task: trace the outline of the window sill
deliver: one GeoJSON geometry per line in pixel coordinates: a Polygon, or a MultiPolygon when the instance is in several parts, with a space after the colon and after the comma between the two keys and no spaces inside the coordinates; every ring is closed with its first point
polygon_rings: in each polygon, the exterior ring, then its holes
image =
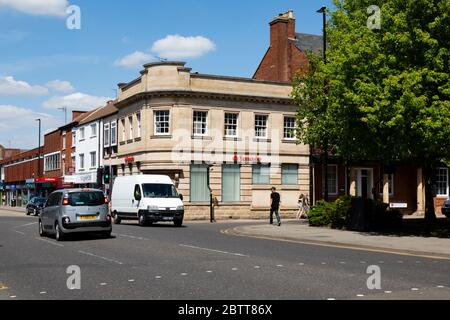
{"type": "Polygon", "coordinates": [[[298,184],[294,185],[293,184],[289,185],[282,185],[280,189],[281,190],[299,190],[299,186],[298,184]]]}
{"type": "Polygon", "coordinates": [[[133,139],[130,139],[125,142],[128,144],[133,143],[133,139]]]}
{"type": "Polygon", "coordinates": [[[269,184],[265,184],[255,185],[256,184],[252,185],[252,190],[265,190],[270,191],[273,186],[269,184]]]}
{"type": "Polygon", "coordinates": [[[264,142],[271,143],[272,141],[271,139],[267,138],[254,138],[253,141],[256,142],[264,142]]]}
{"type": "Polygon", "coordinates": [[[173,137],[172,135],[168,134],[164,134],[159,135],[153,135],[149,138],[154,139],[172,139],[173,137]]]}
{"type": "Polygon", "coordinates": [[[140,137],[137,138],[136,139],[135,137],[134,142],[138,142],[142,141],[142,138],[140,137]]]}
{"type": "Polygon", "coordinates": [[[212,141],[213,139],[212,137],[208,136],[199,136],[193,135],[192,134],[191,139],[195,140],[199,140],[212,141]]]}
{"type": "Polygon", "coordinates": [[[242,141],[242,138],[236,137],[224,137],[223,140],[226,141],[242,141]]]}
{"type": "Polygon", "coordinates": [[[121,143],[120,141],[120,146],[122,146],[126,144],[125,140],[124,142],[123,140],[121,143]]]}
{"type": "Polygon", "coordinates": [[[284,143],[293,144],[297,144],[297,140],[295,139],[283,139],[282,142],[284,143]]]}

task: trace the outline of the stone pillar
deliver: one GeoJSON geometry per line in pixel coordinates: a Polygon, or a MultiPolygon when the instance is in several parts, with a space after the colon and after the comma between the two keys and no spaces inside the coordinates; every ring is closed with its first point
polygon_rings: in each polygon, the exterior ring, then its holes
{"type": "Polygon", "coordinates": [[[388,174],[384,174],[383,177],[383,203],[388,204],[390,203],[389,194],[389,176],[388,174]]]}
{"type": "Polygon", "coordinates": [[[350,170],[350,184],[349,195],[353,197],[356,197],[357,195],[357,187],[356,189],[357,181],[356,183],[357,177],[357,173],[356,169],[352,168],[350,170]]]}
{"type": "Polygon", "coordinates": [[[420,215],[424,215],[425,211],[425,191],[424,189],[425,187],[423,179],[423,169],[418,167],[417,172],[417,214],[420,215]]]}

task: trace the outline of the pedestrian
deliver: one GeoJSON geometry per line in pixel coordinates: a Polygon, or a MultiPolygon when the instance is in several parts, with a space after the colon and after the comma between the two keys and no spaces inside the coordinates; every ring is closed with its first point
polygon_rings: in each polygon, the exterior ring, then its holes
{"type": "Polygon", "coordinates": [[[302,193],[299,197],[298,202],[299,210],[297,214],[297,219],[299,219],[299,220],[304,218],[306,219],[308,218],[309,206],[309,201],[308,197],[303,194],[302,193]]]}
{"type": "Polygon", "coordinates": [[[277,219],[278,226],[281,226],[281,217],[279,212],[281,199],[280,194],[276,192],[276,188],[274,187],[272,187],[271,191],[272,191],[271,195],[271,199],[270,203],[271,207],[270,212],[270,224],[273,225],[273,214],[275,214],[277,219]]]}

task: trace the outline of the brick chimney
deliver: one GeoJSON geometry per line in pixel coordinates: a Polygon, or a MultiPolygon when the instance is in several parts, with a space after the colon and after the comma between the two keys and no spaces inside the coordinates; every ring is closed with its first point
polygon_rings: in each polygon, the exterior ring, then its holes
{"type": "Polygon", "coordinates": [[[306,56],[296,46],[296,40],[297,42],[295,27],[296,22],[293,11],[290,10],[272,19],[270,23],[270,47],[254,75],[253,79],[286,82],[291,82],[296,72],[297,72],[301,63],[306,63],[306,56]]]}
{"type": "Polygon", "coordinates": [[[72,121],[74,120],[81,115],[86,113],[86,111],[77,111],[73,110],[72,113],[72,121]]]}

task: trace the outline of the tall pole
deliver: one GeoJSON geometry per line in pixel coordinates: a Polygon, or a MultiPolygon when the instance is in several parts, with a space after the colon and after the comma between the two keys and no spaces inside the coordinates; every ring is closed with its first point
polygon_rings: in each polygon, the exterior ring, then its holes
{"type": "Polygon", "coordinates": [[[63,124],[67,124],[67,107],[65,106],[57,109],[63,111],[64,111],[64,115],[65,123],[63,124]]]}
{"type": "MultiPolygon", "coordinates": [[[[323,167],[324,183],[324,200],[327,201],[329,200],[329,196],[328,173],[328,142],[325,138],[323,149],[324,147],[323,154],[323,163],[324,169],[323,167]]],[[[317,13],[322,13],[323,19],[323,56],[324,64],[327,64],[327,58],[326,53],[327,47],[326,16],[326,12],[327,8],[324,6],[317,11],[317,13]]],[[[324,82],[324,95],[326,95],[326,79],[324,82]]],[[[327,102],[324,98],[324,105],[327,109],[327,102]]]]}
{"type": "Polygon", "coordinates": [[[41,141],[41,119],[37,119],[35,120],[39,122],[39,129],[38,146],[38,164],[37,177],[40,178],[41,176],[41,141]]]}

